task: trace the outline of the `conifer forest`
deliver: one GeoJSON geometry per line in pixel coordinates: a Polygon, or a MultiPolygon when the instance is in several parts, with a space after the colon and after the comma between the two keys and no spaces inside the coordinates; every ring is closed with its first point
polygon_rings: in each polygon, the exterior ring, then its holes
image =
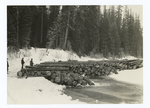
{"type": "Polygon", "coordinates": [[[42,48],[61,49],[75,52],[77,55],[81,56],[93,54],[98,54],[106,58],[111,57],[119,57],[129,55],[136,57],[143,57],[143,29],[141,25],[140,19],[140,15],[134,12],[126,6],[120,5],[115,6],[111,5],[107,9],[105,5],[100,6],[100,5],[68,5],[70,6],[61,5],[43,6],[45,5],[37,6],[39,5],[34,6],[30,6],[26,5],[18,6],[13,5],[11,6],[7,6],[7,47],[8,51],[10,50],[17,51],[20,49],[26,48],[30,49],[31,47],[38,48],[42,48]]]}

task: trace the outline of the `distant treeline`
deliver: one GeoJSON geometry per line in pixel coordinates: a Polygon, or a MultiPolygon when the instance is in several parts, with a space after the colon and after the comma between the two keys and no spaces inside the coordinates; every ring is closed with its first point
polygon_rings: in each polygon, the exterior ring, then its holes
{"type": "Polygon", "coordinates": [[[26,47],[31,48],[29,47],[48,48],[53,48],[53,49],[57,48],[65,50],[71,50],[75,52],[79,55],[85,55],[83,54],[89,55],[90,53],[95,54],[102,54],[105,58],[110,56],[114,57],[118,57],[123,54],[124,55],[129,55],[137,57],[143,57],[143,29],[140,23],[139,16],[130,10],[125,6],[118,5],[117,7],[111,5],[108,10],[105,6],[100,6],[94,5],[96,6],[7,6],[7,44],[9,48],[17,49],[26,47]],[[123,12],[123,8],[125,8],[123,12]]]}

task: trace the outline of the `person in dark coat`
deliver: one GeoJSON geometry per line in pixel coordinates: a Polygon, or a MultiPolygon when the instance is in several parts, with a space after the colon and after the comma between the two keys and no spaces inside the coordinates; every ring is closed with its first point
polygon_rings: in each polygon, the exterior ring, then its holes
{"type": "Polygon", "coordinates": [[[22,68],[23,70],[24,62],[25,64],[24,59],[23,57],[21,61],[22,66],[21,70],[22,68]]]}
{"type": "Polygon", "coordinates": [[[7,59],[7,75],[8,73],[9,67],[8,58],[7,59]]]}
{"type": "Polygon", "coordinates": [[[30,66],[33,66],[34,62],[33,64],[33,59],[31,57],[30,66]]]}

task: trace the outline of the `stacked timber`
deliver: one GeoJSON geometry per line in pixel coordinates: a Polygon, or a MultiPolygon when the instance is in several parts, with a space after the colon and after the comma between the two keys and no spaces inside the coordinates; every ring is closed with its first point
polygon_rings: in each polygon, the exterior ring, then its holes
{"type": "Polygon", "coordinates": [[[84,86],[88,84],[89,85],[94,85],[94,83],[86,77],[84,77],[76,73],[70,72],[53,72],[51,76],[46,76],[44,77],[54,83],[65,85],[75,87],[80,85],[84,86]]]}
{"type": "Polygon", "coordinates": [[[62,84],[75,87],[76,86],[80,87],[79,88],[83,85],[93,85],[95,84],[86,77],[89,76],[105,76],[109,75],[113,73],[118,74],[118,71],[130,69],[135,69],[143,67],[143,60],[135,59],[137,60],[116,60],[92,61],[76,61],[78,60],[70,61],[49,62],[44,62],[40,64],[36,64],[35,66],[26,66],[25,69],[23,69],[16,74],[20,77],[26,76],[29,77],[44,77],[52,82],[59,84],[62,84]]]}

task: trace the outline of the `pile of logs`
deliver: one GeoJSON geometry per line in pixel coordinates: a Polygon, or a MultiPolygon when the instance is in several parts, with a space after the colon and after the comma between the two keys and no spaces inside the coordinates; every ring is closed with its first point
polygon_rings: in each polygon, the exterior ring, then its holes
{"type": "Polygon", "coordinates": [[[131,69],[135,69],[143,67],[143,60],[139,60],[137,59],[135,60],[122,60],[96,61],[75,61],[77,60],[72,61],[54,62],[44,62],[40,64],[36,64],[35,66],[26,66],[26,68],[18,72],[17,75],[20,77],[26,76],[29,77],[44,77],[52,82],[59,84],[63,84],[69,86],[73,86],[73,87],[77,86],[80,87],[83,85],[93,85],[95,84],[86,77],[89,76],[106,76],[111,74],[112,73],[118,74],[118,72],[116,71],[131,69]]]}
{"type": "Polygon", "coordinates": [[[68,85],[66,86],[71,86],[75,87],[81,85],[88,85],[86,84],[90,85],[94,85],[94,83],[85,76],[80,75],[76,73],[70,72],[61,72],[55,71],[57,72],[52,72],[51,76],[46,76],[45,78],[51,81],[52,82],[59,84],[68,85]]]}
{"type": "Polygon", "coordinates": [[[88,76],[90,75],[94,75],[103,76],[109,75],[112,73],[110,72],[117,74],[119,73],[117,71],[132,69],[135,69],[143,67],[143,61],[141,60],[119,60],[121,61],[117,60],[119,61],[97,61],[83,62],[79,62],[73,65],[70,65],[69,69],[75,73],[77,73],[81,75],[84,74],[88,76]]]}

